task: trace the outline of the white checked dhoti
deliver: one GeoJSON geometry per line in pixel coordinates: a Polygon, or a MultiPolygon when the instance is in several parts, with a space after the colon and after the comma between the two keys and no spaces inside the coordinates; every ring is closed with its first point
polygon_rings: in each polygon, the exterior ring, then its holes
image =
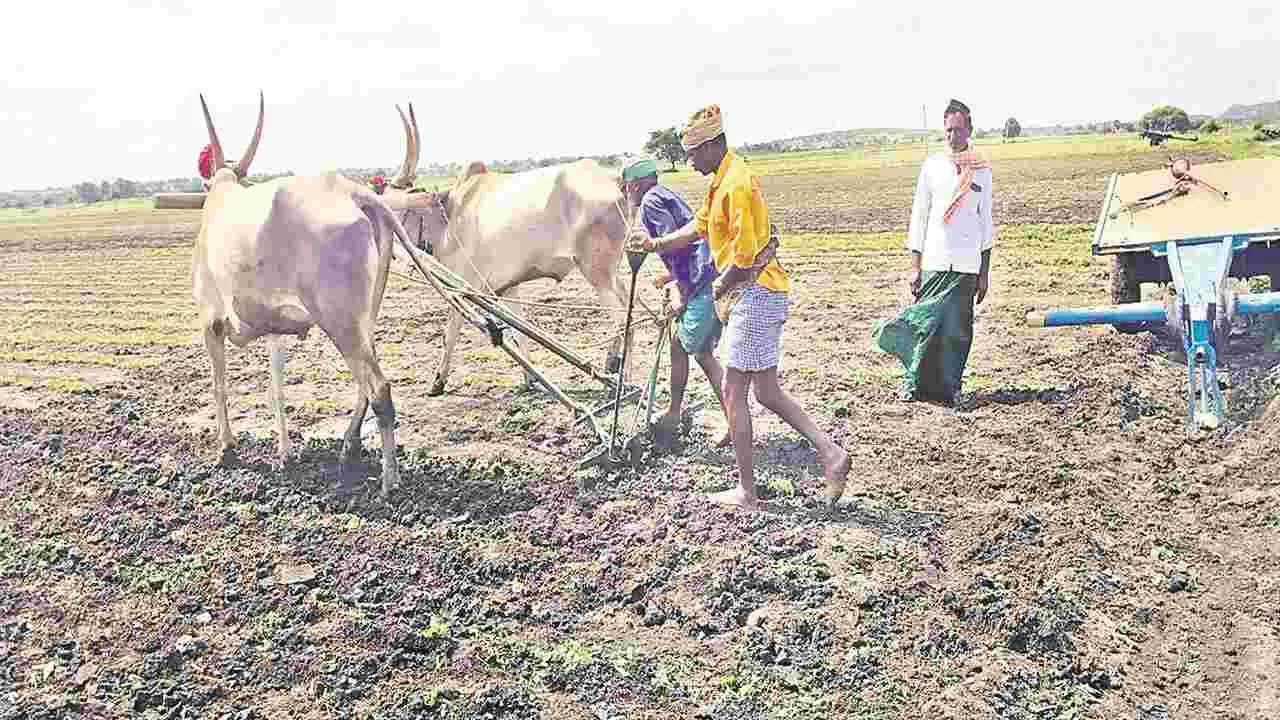
{"type": "Polygon", "coordinates": [[[790,300],[788,293],[770,290],[753,282],[743,293],[742,297],[732,307],[721,345],[722,362],[725,366],[742,371],[753,372],[776,367],[780,359],[780,344],[783,326],[787,318],[790,300]]]}

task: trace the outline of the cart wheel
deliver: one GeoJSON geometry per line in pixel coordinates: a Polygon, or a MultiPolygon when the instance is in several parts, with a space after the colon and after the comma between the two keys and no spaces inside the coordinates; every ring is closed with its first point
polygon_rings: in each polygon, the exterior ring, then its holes
{"type": "MultiPolygon", "coordinates": [[[[1140,287],[1136,272],[1136,257],[1130,253],[1123,253],[1114,256],[1111,280],[1111,294],[1113,303],[1118,305],[1139,302],[1141,298],[1140,287]]],[[[1147,323],[1114,323],[1113,325],[1119,332],[1130,334],[1141,332],[1148,329],[1147,323]]]]}

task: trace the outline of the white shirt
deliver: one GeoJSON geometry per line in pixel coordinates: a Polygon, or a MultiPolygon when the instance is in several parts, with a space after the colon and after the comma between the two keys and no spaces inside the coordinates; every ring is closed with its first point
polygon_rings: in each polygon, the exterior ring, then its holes
{"type": "Polygon", "coordinates": [[[960,179],[955,165],[943,151],[928,157],[921,168],[915,192],[906,245],[907,249],[922,252],[922,271],[953,271],[975,274],[980,273],[982,252],[993,247],[994,230],[992,215],[992,175],[990,167],[977,169],[972,182],[981,189],[970,188],[950,221],[944,224],[943,215],[960,179]]]}

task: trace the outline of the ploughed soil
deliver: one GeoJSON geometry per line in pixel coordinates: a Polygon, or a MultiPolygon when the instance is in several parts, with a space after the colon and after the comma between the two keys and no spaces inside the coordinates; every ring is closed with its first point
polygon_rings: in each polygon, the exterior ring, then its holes
{"type": "MultiPolygon", "coordinates": [[[[696,718],[1259,718],[1280,716],[1280,404],[1275,398],[1280,357],[1270,325],[1240,322],[1222,364],[1231,419],[1219,432],[1183,433],[1185,367],[1178,340],[1164,333],[1120,334],[1108,327],[1024,328],[1026,310],[1108,302],[1109,264],[1088,251],[1103,167],[1080,181],[1031,159],[1007,163],[991,294],[981,306],[963,407],[896,403],[897,360],[870,348],[870,325],[898,307],[905,259],[901,249],[913,170],[864,177],[769,176],[764,187],[792,241],[782,252],[796,285],[783,345],[782,384],[855,458],[849,489],[834,511],[820,505],[821,476],[811,445],[755,404],[757,475],[767,507],[755,514],[708,505],[703,494],[734,482],[732,453],[712,447],[725,422],[695,365],[684,431],[672,449],[649,448],[639,469],[575,470],[594,440],[553,397],[522,388],[519,369],[480,334],[464,328],[445,396],[428,396],[440,354],[444,304],[421,284],[393,277],[376,334],[397,407],[402,486],[385,501],[377,493],[381,445],[370,414],[362,465],[343,469],[337,451],[356,394],[341,358],[321,332],[291,345],[285,390],[294,457],[277,467],[265,346],[227,353],[236,456],[217,464],[209,372],[188,287],[194,212],[86,210],[55,222],[12,223],[0,236],[0,718],[696,718]],[[1060,186],[1081,186],[1046,216],[1035,209],[1060,186]]],[[[561,284],[531,283],[516,308],[597,365],[616,323],[576,274],[561,284]]],[[[604,402],[604,387],[526,340],[535,365],[581,403],[604,402]]],[[[639,329],[629,379],[643,385],[654,353],[655,328],[639,329]]],[[[641,296],[656,305],[651,258],[639,275],[641,296]]]]}

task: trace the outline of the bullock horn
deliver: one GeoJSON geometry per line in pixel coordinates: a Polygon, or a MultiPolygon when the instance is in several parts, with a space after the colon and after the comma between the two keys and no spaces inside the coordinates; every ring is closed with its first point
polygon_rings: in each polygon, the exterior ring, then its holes
{"type": "Polygon", "coordinates": [[[412,181],[411,163],[413,156],[414,139],[408,119],[397,103],[396,108],[401,120],[406,137],[406,153],[391,184],[397,187],[404,187],[410,185],[412,181]]]}
{"type": "Polygon", "coordinates": [[[420,137],[419,130],[413,108],[412,103],[408,103],[413,133],[412,146],[412,159],[407,168],[410,184],[416,179],[416,171],[420,155],[420,137]]]}
{"type": "Polygon", "coordinates": [[[262,134],[264,113],[264,97],[260,89],[260,104],[257,124],[253,138],[237,165],[237,172],[240,177],[244,178],[248,176],[250,166],[254,158],[262,134]]]}
{"type": "Polygon", "coordinates": [[[202,109],[208,132],[213,155],[211,167],[211,175],[216,174],[217,170],[223,166],[224,162],[224,155],[219,141],[205,100],[202,93],[200,98],[202,109]]]}

